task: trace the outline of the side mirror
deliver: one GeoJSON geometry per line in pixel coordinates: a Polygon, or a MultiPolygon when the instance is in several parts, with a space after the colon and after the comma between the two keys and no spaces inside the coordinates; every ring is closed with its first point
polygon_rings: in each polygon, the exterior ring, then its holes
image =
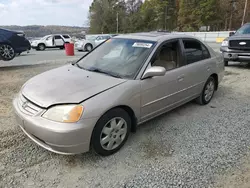
{"type": "Polygon", "coordinates": [[[230,31],[229,36],[233,36],[235,33],[236,32],[231,32],[230,31]]]}
{"type": "Polygon", "coordinates": [[[158,66],[154,66],[152,67],[148,69],[147,69],[142,77],[142,79],[144,79],[156,76],[164,76],[166,72],[166,69],[163,67],[158,66]]]}

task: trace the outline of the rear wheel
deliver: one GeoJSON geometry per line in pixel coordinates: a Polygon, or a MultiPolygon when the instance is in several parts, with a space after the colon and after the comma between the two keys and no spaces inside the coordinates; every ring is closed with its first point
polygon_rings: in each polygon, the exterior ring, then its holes
{"type": "Polygon", "coordinates": [[[86,44],[85,49],[86,51],[90,52],[93,48],[94,47],[90,44],[86,44]]]}
{"type": "Polygon", "coordinates": [[[38,50],[43,51],[47,48],[46,47],[44,44],[39,44],[38,46],[38,50]]]}
{"type": "Polygon", "coordinates": [[[93,131],[91,140],[92,146],[95,152],[100,155],[105,156],[111,155],[112,154],[118,151],[125,143],[129,135],[131,128],[131,119],[127,112],[122,109],[118,108],[116,109],[111,110],[102,116],[98,121],[93,131]]]}
{"type": "Polygon", "coordinates": [[[215,91],[216,85],[216,83],[214,77],[210,76],[212,77],[209,77],[205,85],[201,94],[196,100],[199,104],[204,105],[208,104],[211,100],[213,97],[215,91]]]}
{"type": "Polygon", "coordinates": [[[15,52],[14,48],[10,45],[8,44],[0,44],[0,59],[4,60],[5,61],[9,61],[13,59],[14,59],[15,55],[16,55],[15,52]]]}

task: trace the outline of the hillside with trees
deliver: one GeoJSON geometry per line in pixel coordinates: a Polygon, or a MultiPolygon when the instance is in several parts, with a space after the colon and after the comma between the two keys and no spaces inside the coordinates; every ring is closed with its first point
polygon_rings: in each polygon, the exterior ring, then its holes
{"type": "Polygon", "coordinates": [[[31,25],[29,26],[0,26],[2,28],[13,30],[24,31],[27,37],[42,37],[46,35],[53,34],[68,34],[72,36],[77,36],[77,37],[81,36],[83,31],[87,31],[88,28],[80,27],[61,26],[52,26],[54,25],[47,26],[35,25],[31,25]]]}
{"type": "MultiPolygon", "coordinates": [[[[161,30],[180,31],[199,31],[201,27],[205,26],[206,30],[214,31],[223,30],[235,30],[241,26],[245,4],[246,0],[144,0],[94,0],[89,10],[90,33],[113,33],[118,32],[123,33],[143,31],[149,31],[163,29],[161,30]]],[[[250,2],[249,0],[246,13],[245,22],[250,22],[250,2]]]]}

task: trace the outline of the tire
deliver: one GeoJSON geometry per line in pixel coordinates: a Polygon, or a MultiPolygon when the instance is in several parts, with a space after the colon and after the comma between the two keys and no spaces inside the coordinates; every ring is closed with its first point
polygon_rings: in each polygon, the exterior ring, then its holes
{"type": "Polygon", "coordinates": [[[108,156],[113,154],[117,152],[124,145],[127,140],[131,130],[131,119],[127,112],[124,110],[120,108],[115,108],[117,109],[110,110],[99,119],[93,131],[91,139],[91,144],[94,151],[98,154],[102,156],[108,156]]]}
{"type": "Polygon", "coordinates": [[[46,48],[45,44],[39,44],[37,48],[39,49],[37,50],[44,51],[46,48]]]}
{"type": "Polygon", "coordinates": [[[91,44],[86,44],[85,47],[85,51],[89,52],[92,51],[93,47],[91,44]]]}
{"type": "Polygon", "coordinates": [[[14,59],[14,58],[16,54],[14,49],[11,45],[7,44],[0,44],[0,59],[2,59],[4,61],[9,61],[13,59],[14,59]]]}
{"type": "Polygon", "coordinates": [[[60,47],[61,50],[65,49],[63,48],[65,47],[60,47]]]}
{"type": "Polygon", "coordinates": [[[228,66],[228,61],[224,61],[224,65],[227,66],[228,66]]]}
{"type": "Polygon", "coordinates": [[[213,97],[215,91],[216,85],[216,83],[214,77],[210,76],[205,84],[205,85],[200,96],[196,99],[196,102],[201,105],[205,105],[209,103],[213,97]]]}

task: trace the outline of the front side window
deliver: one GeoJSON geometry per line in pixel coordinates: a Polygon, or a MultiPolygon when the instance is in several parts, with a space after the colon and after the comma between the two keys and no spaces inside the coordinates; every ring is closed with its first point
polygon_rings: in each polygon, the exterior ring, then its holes
{"type": "Polygon", "coordinates": [[[61,36],[57,35],[56,34],[55,39],[61,39],[61,36]]]}
{"type": "Polygon", "coordinates": [[[177,39],[176,41],[170,42],[168,42],[161,47],[156,54],[156,55],[153,61],[152,66],[159,66],[163,67],[168,71],[176,68],[181,66],[180,57],[181,57],[180,50],[179,42],[177,39]]]}
{"type": "Polygon", "coordinates": [[[111,75],[115,75],[115,76],[124,78],[133,79],[138,71],[145,61],[149,54],[152,50],[154,46],[155,42],[154,41],[150,41],[131,39],[121,39],[117,38],[115,39],[110,39],[97,48],[81,60],[78,65],[84,69],[91,71],[106,73],[111,75]]]}
{"type": "Polygon", "coordinates": [[[250,24],[247,24],[243,26],[238,30],[237,29],[236,35],[243,34],[250,34],[250,24]]]}
{"type": "Polygon", "coordinates": [[[51,40],[52,38],[52,36],[50,36],[45,40],[51,40]]]}
{"type": "Polygon", "coordinates": [[[209,52],[206,47],[199,42],[194,40],[183,40],[184,47],[186,58],[187,64],[196,63],[194,62],[202,61],[202,60],[210,58],[210,56],[209,52]]]}

